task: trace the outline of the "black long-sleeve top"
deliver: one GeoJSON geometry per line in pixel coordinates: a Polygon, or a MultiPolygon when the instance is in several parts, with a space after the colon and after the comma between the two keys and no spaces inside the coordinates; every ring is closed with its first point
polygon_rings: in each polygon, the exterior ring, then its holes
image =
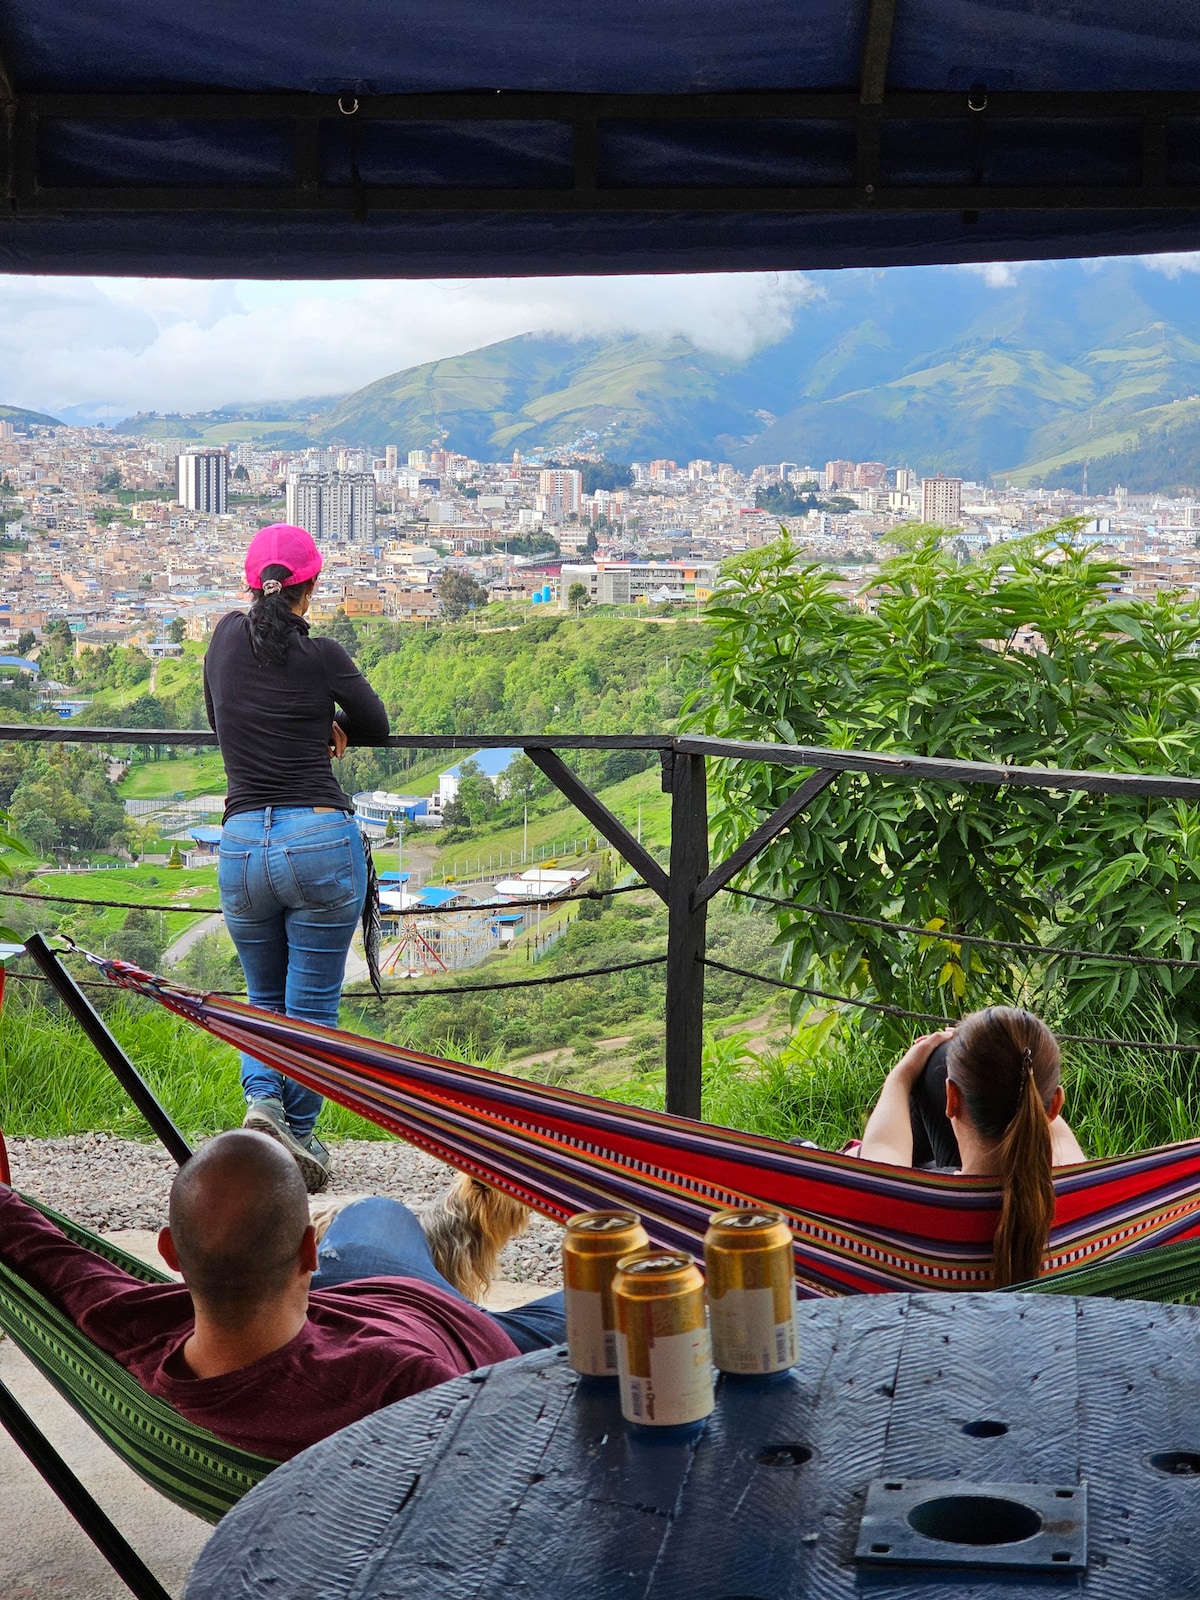
{"type": "Polygon", "coordinates": [[[292,619],[294,630],[284,665],[260,663],[252,648],[247,614],[233,611],[221,619],[213,633],[204,661],[204,690],[208,722],[217,735],[227,778],[225,818],[269,806],[329,806],[353,812],[354,806],[333,775],[329,743],[334,714],[353,745],[381,744],[390,732],[385,706],[343,647],[330,637],[310,637],[307,621],[297,616],[292,619]]]}

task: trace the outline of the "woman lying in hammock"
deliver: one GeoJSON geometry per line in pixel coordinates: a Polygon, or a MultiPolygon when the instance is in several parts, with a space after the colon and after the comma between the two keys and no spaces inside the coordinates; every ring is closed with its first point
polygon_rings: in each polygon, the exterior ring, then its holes
{"type": "Polygon", "coordinates": [[[1061,1114],[1064,1102],[1059,1048],[1049,1028],[1031,1013],[1007,1007],[991,1007],[967,1016],[957,1027],[918,1038],[889,1074],[856,1153],[862,1158],[903,1167],[920,1166],[1002,1179],[1003,1201],[993,1249],[993,1284],[998,1288],[1038,1276],[1054,1213],[1053,1167],[1085,1162],[1085,1154],[1061,1114]]]}

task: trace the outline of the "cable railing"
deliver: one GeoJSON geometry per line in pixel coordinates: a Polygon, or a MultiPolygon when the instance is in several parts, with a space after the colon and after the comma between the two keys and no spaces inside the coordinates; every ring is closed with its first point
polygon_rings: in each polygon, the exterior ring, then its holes
{"type": "MultiPolygon", "coordinates": [[[[664,1023],[667,1110],[700,1116],[705,971],[714,971],[818,1001],[923,1024],[946,1025],[946,1016],[759,973],[709,957],[706,947],[707,906],[719,892],[791,913],[963,946],[979,946],[1058,961],[1094,961],[1186,971],[1200,969],[1200,960],[1131,951],[1095,951],[901,923],[735,887],[732,881],[824,791],[846,774],[914,784],[935,783],[957,790],[983,786],[1178,799],[1200,805],[1200,779],[1165,775],[1079,771],[726,739],[706,736],[504,734],[496,735],[393,735],[386,747],[409,750],[521,749],[583,817],[597,838],[621,856],[638,879],[617,888],[592,887],[546,898],[473,902],[456,907],[410,907],[392,914],[430,917],[601,899],[630,891],[655,895],[668,909],[666,953],[618,963],[515,979],[388,988],[388,999],[413,999],[433,993],[463,994],[534,988],[658,967],[665,968],[664,1023]],[[659,756],[663,791],[671,797],[670,845],[666,865],[571,771],[562,754],[577,751],[640,751],[659,756]],[[776,764],[808,775],[721,863],[710,863],[706,770],[710,760],[776,764]]],[[[104,745],[214,747],[216,737],[206,731],[105,729],[0,725],[0,739],[104,745]]],[[[7,890],[20,899],[211,916],[219,907],[93,899],[7,890]]],[[[1200,1056],[1200,1044],[1059,1033],[1064,1043],[1200,1056]]]]}

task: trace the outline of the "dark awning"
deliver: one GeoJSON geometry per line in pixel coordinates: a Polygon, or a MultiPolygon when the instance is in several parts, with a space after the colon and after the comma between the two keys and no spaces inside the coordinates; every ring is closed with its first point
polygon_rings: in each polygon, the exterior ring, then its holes
{"type": "Polygon", "coordinates": [[[1152,8],[1102,0],[808,0],[445,0],[436,7],[398,0],[55,0],[7,0],[0,13],[0,196],[0,270],[291,277],[432,276],[820,267],[1182,250],[1195,246],[1200,205],[1200,30],[1195,0],[1161,0],[1152,8]]]}

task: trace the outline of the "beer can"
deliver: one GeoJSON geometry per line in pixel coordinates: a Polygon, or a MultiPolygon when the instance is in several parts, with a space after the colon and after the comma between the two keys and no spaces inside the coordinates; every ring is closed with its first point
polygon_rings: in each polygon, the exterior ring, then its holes
{"type": "Polygon", "coordinates": [[[782,1213],[763,1209],[721,1211],[712,1215],[704,1244],[713,1361],[719,1370],[730,1374],[763,1375],[785,1371],[797,1362],[798,1351],[792,1233],[782,1213]]]}
{"type": "Polygon", "coordinates": [[[649,1240],[637,1214],[631,1211],[597,1211],[579,1213],[568,1221],[562,1244],[562,1260],[568,1353],[573,1370],[588,1376],[617,1376],[616,1322],[612,1298],[612,1282],[620,1259],[649,1249],[649,1240]]]}
{"type": "Polygon", "coordinates": [[[714,1407],[713,1378],[702,1275],[687,1252],[653,1251],[620,1260],[612,1291],[616,1314],[621,1412],[628,1422],[656,1429],[700,1422],[714,1407]]]}

